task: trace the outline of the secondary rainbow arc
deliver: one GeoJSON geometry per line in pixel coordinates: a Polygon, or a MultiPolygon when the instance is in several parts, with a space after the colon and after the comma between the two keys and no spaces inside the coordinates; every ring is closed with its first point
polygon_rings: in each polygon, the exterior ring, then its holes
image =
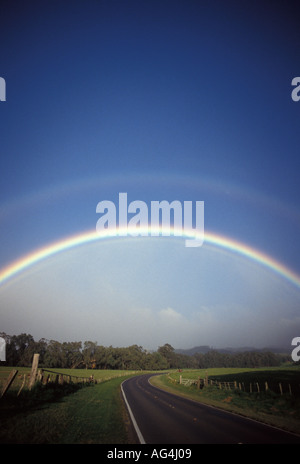
{"type": "MultiPolygon", "coordinates": [[[[119,236],[109,230],[102,233],[94,231],[88,231],[51,243],[24,256],[3,268],[0,272],[0,286],[39,262],[54,255],[82,245],[119,236]]],[[[245,257],[267,268],[285,279],[300,289],[300,276],[281,263],[270,256],[241,242],[232,239],[209,231],[205,231],[204,238],[204,245],[207,243],[245,257]]],[[[185,230],[183,236],[189,239],[197,238],[194,230],[189,232],[185,230]]],[[[125,237],[127,231],[130,236],[130,230],[119,230],[120,236],[125,237]]],[[[157,233],[162,232],[159,229],[157,233]]],[[[140,230],[140,233],[144,232],[140,230]]],[[[145,230],[145,236],[147,231],[145,230]]]]}

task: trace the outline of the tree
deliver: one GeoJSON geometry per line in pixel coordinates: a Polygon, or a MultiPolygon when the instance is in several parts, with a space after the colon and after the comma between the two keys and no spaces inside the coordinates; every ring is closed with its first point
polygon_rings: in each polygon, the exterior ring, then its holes
{"type": "Polygon", "coordinates": [[[96,360],[97,342],[87,341],[85,342],[84,343],[84,347],[82,353],[82,361],[84,364],[86,368],[91,368],[96,362],[96,360]]]}
{"type": "Polygon", "coordinates": [[[82,347],[82,343],[80,342],[64,342],[62,345],[62,349],[65,355],[67,367],[71,368],[75,368],[79,366],[82,362],[83,360],[82,347]]]}
{"type": "Polygon", "coordinates": [[[54,367],[61,368],[68,367],[67,364],[67,357],[66,353],[62,348],[62,344],[57,341],[53,340],[51,340],[48,345],[47,350],[44,357],[44,362],[47,367],[54,367]]]}
{"type": "Polygon", "coordinates": [[[166,359],[168,364],[168,368],[175,368],[179,367],[177,362],[178,360],[174,351],[174,348],[169,344],[167,343],[161,347],[158,348],[158,352],[166,359]]]}
{"type": "Polygon", "coordinates": [[[158,351],[156,352],[147,354],[145,360],[145,364],[144,368],[150,370],[161,370],[168,369],[169,364],[165,357],[159,352],[158,351]]]}
{"type": "Polygon", "coordinates": [[[7,363],[16,366],[23,366],[30,365],[32,358],[31,354],[33,345],[34,344],[34,340],[32,336],[28,334],[24,333],[10,337],[9,342],[7,346],[7,363]],[[30,353],[26,352],[29,348],[30,353]]]}

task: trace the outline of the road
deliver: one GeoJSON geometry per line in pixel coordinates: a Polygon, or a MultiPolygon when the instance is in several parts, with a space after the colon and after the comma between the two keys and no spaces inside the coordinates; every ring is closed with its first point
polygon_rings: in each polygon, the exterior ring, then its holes
{"type": "Polygon", "coordinates": [[[153,375],[142,375],[125,380],[122,385],[122,392],[138,436],[140,443],[153,444],[255,444],[300,444],[300,437],[267,425],[199,403],[166,392],[151,385],[148,380],[153,375]]]}

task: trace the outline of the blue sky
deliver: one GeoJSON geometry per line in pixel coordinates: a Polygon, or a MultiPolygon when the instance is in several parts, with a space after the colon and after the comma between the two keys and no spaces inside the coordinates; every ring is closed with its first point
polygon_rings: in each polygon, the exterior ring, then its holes
{"type": "MultiPolygon", "coordinates": [[[[261,1],[248,2],[196,1],[47,1],[2,2],[0,40],[1,45],[0,74],[6,81],[6,102],[0,102],[1,143],[0,170],[0,268],[53,241],[96,228],[96,204],[103,199],[117,202],[119,192],[127,192],[129,200],[205,201],[205,229],[238,240],[262,251],[300,274],[299,241],[299,120],[300,103],[291,99],[291,80],[299,74],[299,32],[297,2],[261,1]]],[[[105,345],[139,344],[152,349],[169,341],[177,348],[200,344],[221,345],[289,345],[293,336],[299,336],[299,290],[263,269],[236,256],[206,247],[188,251],[180,241],[142,239],[137,242],[124,239],[117,243],[103,242],[92,252],[88,246],[52,258],[28,271],[0,290],[0,330],[10,334],[26,332],[38,339],[82,340],[93,339],[105,345]],[[90,304],[83,309],[85,297],[90,304]]]]}

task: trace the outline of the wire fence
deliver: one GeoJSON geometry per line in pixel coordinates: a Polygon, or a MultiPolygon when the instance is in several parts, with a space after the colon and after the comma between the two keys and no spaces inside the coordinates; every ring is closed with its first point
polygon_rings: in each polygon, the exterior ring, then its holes
{"type": "Polygon", "coordinates": [[[2,381],[1,386],[0,399],[12,388],[17,391],[17,396],[19,396],[21,392],[24,388],[31,389],[33,385],[39,382],[44,385],[48,383],[53,383],[62,385],[66,383],[97,383],[103,380],[97,380],[92,377],[94,376],[85,377],[81,377],[44,369],[39,370],[33,380],[31,373],[18,374],[18,369],[13,369],[10,373],[8,377],[2,381]]]}
{"type": "Polygon", "coordinates": [[[279,382],[275,384],[273,382],[271,388],[268,381],[260,382],[253,381],[253,382],[225,381],[221,381],[213,379],[206,378],[202,378],[198,377],[197,379],[185,378],[180,375],[179,380],[172,378],[169,374],[169,378],[173,383],[178,383],[187,387],[194,385],[199,389],[210,386],[216,387],[222,390],[238,390],[243,391],[249,393],[258,393],[265,392],[271,390],[275,393],[282,395],[287,393],[291,395],[294,394],[296,389],[298,394],[300,390],[300,385],[296,386],[286,382],[279,382]]]}
{"type": "MultiPolygon", "coordinates": [[[[44,385],[51,383],[62,385],[67,383],[82,384],[96,384],[105,382],[117,377],[123,377],[124,373],[110,375],[106,375],[100,378],[95,378],[93,374],[86,376],[78,376],[73,374],[46,369],[44,368],[38,369],[39,354],[35,354],[33,358],[32,366],[30,372],[23,373],[18,373],[18,369],[9,370],[9,375],[0,381],[0,399],[4,396],[10,388],[17,392],[17,396],[19,396],[22,390],[26,388],[30,390],[37,383],[44,385]]],[[[130,371],[130,373],[138,373],[138,371],[130,371]]]]}

